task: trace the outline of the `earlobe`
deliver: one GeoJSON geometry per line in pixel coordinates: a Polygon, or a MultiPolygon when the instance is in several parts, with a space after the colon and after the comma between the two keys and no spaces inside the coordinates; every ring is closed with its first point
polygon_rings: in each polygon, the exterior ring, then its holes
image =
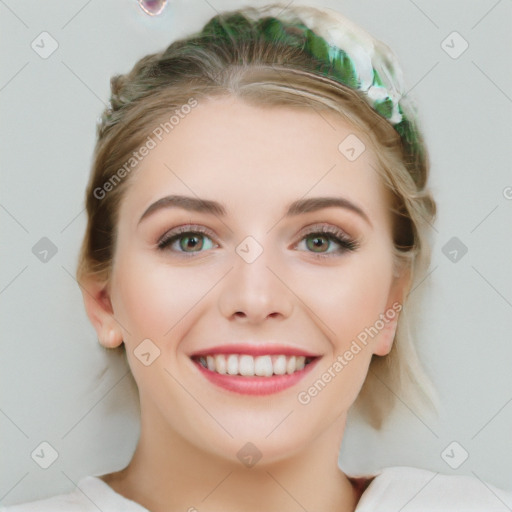
{"type": "Polygon", "coordinates": [[[114,348],[122,344],[123,342],[122,336],[121,332],[119,328],[110,328],[106,330],[106,334],[102,337],[98,336],[99,341],[104,347],[109,348],[114,348]]]}
{"type": "Polygon", "coordinates": [[[119,325],[115,318],[108,289],[108,284],[93,277],[83,279],[79,284],[82,294],[87,315],[97,333],[98,339],[101,344],[107,348],[114,348],[123,343],[123,336],[119,325]]]}
{"type": "Polygon", "coordinates": [[[410,286],[411,278],[410,269],[403,269],[400,273],[394,276],[394,281],[391,287],[388,299],[388,304],[390,305],[384,314],[385,320],[385,324],[379,334],[373,354],[382,356],[386,355],[391,351],[395,338],[398,322],[400,312],[403,308],[403,303],[404,299],[407,295],[410,286]]]}
{"type": "Polygon", "coordinates": [[[375,355],[384,356],[388,354],[391,351],[395,337],[397,326],[398,318],[398,314],[394,319],[389,321],[383,328],[379,334],[378,338],[377,343],[373,352],[375,355]]]}

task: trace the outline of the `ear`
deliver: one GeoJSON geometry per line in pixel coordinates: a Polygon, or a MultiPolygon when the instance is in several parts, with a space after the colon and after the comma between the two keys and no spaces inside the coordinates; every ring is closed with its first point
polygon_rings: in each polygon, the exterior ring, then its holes
{"type": "Polygon", "coordinates": [[[113,310],[110,298],[108,283],[93,276],[89,276],[82,279],[79,284],[81,289],[85,307],[88,317],[96,331],[100,344],[107,348],[115,348],[123,343],[123,335],[120,326],[114,316],[113,310]]]}
{"type": "Polygon", "coordinates": [[[381,317],[384,326],[380,331],[375,344],[373,352],[375,355],[384,356],[388,354],[391,350],[395,337],[399,316],[403,308],[403,302],[408,292],[410,284],[410,268],[395,276],[391,286],[386,308],[381,317]]]}

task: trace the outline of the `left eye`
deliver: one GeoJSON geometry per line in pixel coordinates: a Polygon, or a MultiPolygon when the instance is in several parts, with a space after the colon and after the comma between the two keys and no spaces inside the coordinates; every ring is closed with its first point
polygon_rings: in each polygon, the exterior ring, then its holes
{"type": "Polygon", "coordinates": [[[357,247],[356,243],[342,235],[336,235],[332,233],[320,231],[321,232],[313,232],[309,233],[302,238],[297,247],[306,247],[308,251],[318,255],[322,255],[334,253],[341,253],[347,251],[352,251],[357,247]]]}

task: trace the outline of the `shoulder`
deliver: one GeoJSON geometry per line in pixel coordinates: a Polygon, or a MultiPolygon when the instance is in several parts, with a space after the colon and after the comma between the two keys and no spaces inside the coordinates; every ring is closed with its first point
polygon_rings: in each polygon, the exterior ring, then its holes
{"type": "Polygon", "coordinates": [[[114,492],[113,489],[96,476],[84,476],[78,483],[76,488],[69,493],[56,495],[48,498],[27,502],[5,507],[0,506],[0,512],[97,512],[101,510],[105,512],[147,512],[147,510],[134,502],[129,500],[114,492]]]}
{"type": "Polygon", "coordinates": [[[439,511],[448,512],[452,511],[463,512],[504,512],[512,510],[512,492],[499,489],[475,477],[458,475],[448,475],[414,467],[397,466],[385,468],[375,476],[363,494],[356,510],[358,512],[368,512],[377,510],[377,504],[379,511],[398,510],[429,512],[439,511]]]}

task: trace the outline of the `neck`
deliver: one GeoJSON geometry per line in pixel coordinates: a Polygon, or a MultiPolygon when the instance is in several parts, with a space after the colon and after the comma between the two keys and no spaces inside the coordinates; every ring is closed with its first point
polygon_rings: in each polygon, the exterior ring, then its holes
{"type": "Polygon", "coordinates": [[[165,428],[159,429],[151,422],[142,422],[140,438],[132,460],[126,468],[103,478],[116,492],[154,512],[185,511],[198,511],[206,509],[212,512],[229,512],[241,510],[249,512],[265,510],[284,512],[302,510],[332,510],[347,512],[355,510],[358,498],[350,481],[337,465],[338,453],[345,424],[345,418],[341,418],[305,447],[301,447],[297,452],[276,462],[264,464],[260,462],[249,468],[238,462],[207,453],[165,428]]]}

